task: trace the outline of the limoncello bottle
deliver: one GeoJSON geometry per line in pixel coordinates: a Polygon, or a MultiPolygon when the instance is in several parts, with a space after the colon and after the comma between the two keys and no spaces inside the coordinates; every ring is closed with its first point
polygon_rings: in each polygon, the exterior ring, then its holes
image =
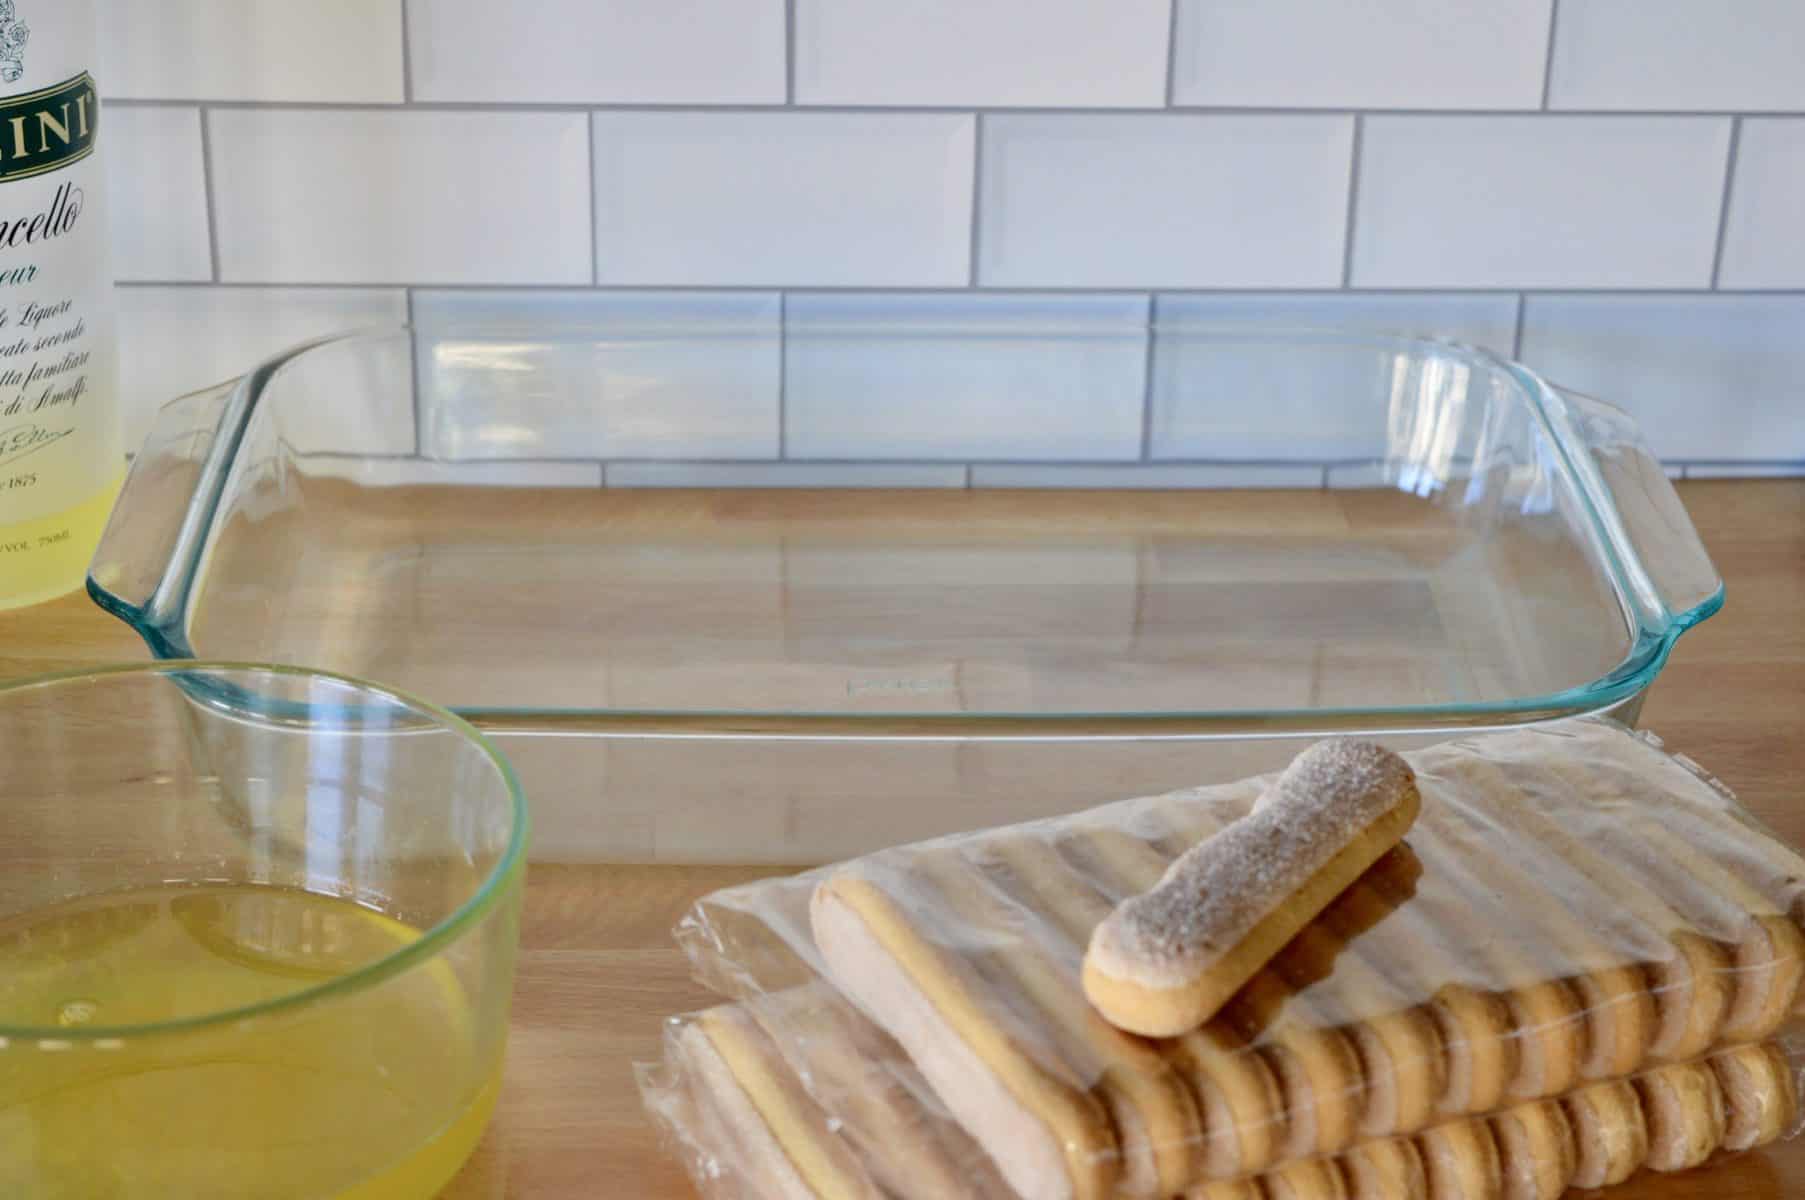
{"type": "Polygon", "coordinates": [[[0,609],[29,604],[67,592],[81,583],[123,469],[103,176],[99,157],[101,117],[95,80],[90,73],[97,36],[93,0],[0,0],[0,609]]]}

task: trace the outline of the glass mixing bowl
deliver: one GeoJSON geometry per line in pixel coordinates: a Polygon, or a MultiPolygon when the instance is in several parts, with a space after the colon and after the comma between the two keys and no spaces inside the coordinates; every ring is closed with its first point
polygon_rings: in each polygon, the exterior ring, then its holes
{"type": "Polygon", "coordinates": [[[448,712],[348,678],[273,667],[194,663],[130,667],[22,681],[0,691],[0,1195],[43,1199],[426,1200],[451,1178],[481,1137],[498,1093],[517,943],[527,817],[514,773],[475,729],[448,712]]]}

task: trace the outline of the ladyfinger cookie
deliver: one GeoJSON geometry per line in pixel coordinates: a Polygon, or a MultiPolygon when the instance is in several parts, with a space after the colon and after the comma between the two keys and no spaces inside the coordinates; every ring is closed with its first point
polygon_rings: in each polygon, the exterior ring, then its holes
{"type": "Polygon", "coordinates": [[[1482,1120],[1471,1119],[1451,1122],[1419,1134],[1415,1140],[1423,1161],[1431,1200],[1499,1200],[1504,1186],[1503,1164],[1489,1126],[1482,1120]]]}
{"type": "Polygon", "coordinates": [[[1422,869],[1410,847],[1400,843],[1346,889],[1274,959],[1273,965],[1291,986],[1322,1002],[1317,1009],[1328,1019],[1338,1021],[1358,1058],[1363,1090],[1359,1119],[1360,1136],[1375,1138],[1422,1128],[1430,1122],[1444,1085],[1444,1049],[1436,1022],[1421,1002],[1424,992],[1408,992],[1395,960],[1374,952],[1378,937],[1362,944],[1360,938],[1396,912],[1368,882],[1373,875],[1384,875],[1406,893],[1422,869]]]}
{"type": "Polygon", "coordinates": [[[830,877],[813,892],[810,915],[813,937],[837,985],[902,1046],[949,1110],[991,1156],[1006,1179],[1022,1195],[1061,1200],[1106,1200],[1113,1192],[1121,1169],[1114,1128],[1104,1103],[1090,1088],[1025,1047],[1015,1030],[1021,1024],[987,1004],[988,989],[962,955],[953,955],[924,937],[886,891],[857,871],[845,870],[830,877]]]}
{"type": "Polygon", "coordinates": [[[1712,1056],[1708,1062],[1725,1099],[1726,1121],[1723,1143],[1726,1150],[1739,1151],[1773,1141],[1790,1131],[1798,1117],[1799,1102],[1795,1072],[1784,1051],[1772,1043],[1736,1047],[1712,1056]]]}
{"type": "Polygon", "coordinates": [[[1416,817],[1420,801],[1411,769],[1401,758],[1371,743],[1339,739],[1312,746],[1289,765],[1250,815],[1180,858],[1153,890],[1125,901],[1092,935],[1082,972],[1086,995],[1109,1020],[1135,1033],[1172,1036],[1203,1024],[1307,922],[1402,836],[1416,817]]]}
{"type": "Polygon", "coordinates": [[[1420,1152],[1413,1140],[1402,1137],[1391,1137],[1364,1142],[1345,1153],[1339,1161],[1348,1186],[1349,1200],[1430,1200],[1428,1180],[1420,1152]]]}
{"type": "Polygon", "coordinates": [[[1648,1153],[1644,1164],[1654,1170],[1666,1172],[1685,1170],[1701,1165],[1722,1146],[1727,1128],[1724,1095],[1712,1071],[1703,1063],[1670,1064],[1642,1074],[1633,1081],[1648,1129],[1648,1153]]]}
{"type": "Polygon", "coordinates": [[[1766,896],[1694,846],[1651,821],[1637,822],[1636,831],[1666,858],[1744,913],[1740,935],[1734,942],[1734,995],[1721,1032],[1725,1039],[1737,1041],[1758,1040],[1774,1033],[1790,1014],[1805,976],[1805,936],[1788,916],[1781,914],[1766,896]]]}
{"type": "Polygon", "coordinates": [[[1520,886],[1520,906],[1550,947],[1574,965],[1567,981],[1581,1003],[1584,1041],[1578,1069],[1579,1079],[1619,1078],[1641,1066],[1657,1030],[1657,1008],[1641,963],[1667,953],[1669,944],[1654,930],[1634,922],[1613,924],[1607,937],[1594,933],[1594,918],[1584,915],[1596,909],[1610,914],[1620,906],[1614,898],[1597,896],[1589,879],[1546,846],[1525,834],[1518,811],[1535,809],[1543,799],[1536,781],[1514,780],[1496,765],[1476,756],[1459,762],[1459,774],[1466,787],[1448,794],[1447,806],[1478,831],[1498,869],[1520,886]]]}
{"type": "MultiPolygon", "coordinates": [[[[1292,980],[1321,978],[1319,972],[1335,962],[1335,948],[1321,945],[1325,934],[1306,926],[1245,984],[1217,1014],[1216,1020],[1233,1029],[1271,1066],[1284,1098],[1283,1137],[1277,1151],[1280,1161],[1336,1152],[1356,1140],[1367,1093],[1362,1060],[1356,1047],[1351,1012],[1338,998],[1343,990],[1359,986],[1359,963],[1347,964],[1334,989],[1308,990],[1292,980]]],[[[1198,826],[1195,814],[1172,812],[1163,815],[1185,847],[1209,836],[1209,830],[1198,826]]]]}
{"type": "Polygon", "coordinates": [[[1636,1089],[1623,1080],[1589,1085],[1561,1098],[1560,1104],[1572,1127],[1578,1159],[1571,1186],[1582,1188],[1598,1188],[1620,1183],[1642,1167],[1649,1155],[1648,1129],[1636,1089]]]}
{"type": "Polygon", "coordinates": [[[1500,1155],[1503,1174],[1502,1200],[1555,1200],[1565,1192],[1577,1170],[1578,1151],[1570,1123],[1559,1104],[1551,1100],[1526,1102],[1489,1118],[1489,1125],[1500,1155]]]}
{"type": "Polygon", "coordinates": [[[780,1200],[883,1200],[883,1193],[847,1144],[829,1133],[822,1115],[757,1027],[737,1006],[727,1005],[702,1013],[679,1036],[678,1047],[699,1090],[698,1104],[719,1129],[718,1141],[733,1152],[733,1168],[745,1174],[754,1194],[780,1200]]]}
{"type": "Polygon", "coordinates": [[[1482,836],[1447,803],[1439,802],[1427,807],[1417,835],[1420,846],[1440,859],[1447,854],[1449,878],[1472,904],[1467,923],[1487,933],[1480,948],[1490,964],[1501,998],[1509,1012],[1516,1049],[1515,1069],[1505,1088],[1506,1096],[1518,1099],[1541,1098],[1570,1089],[1577,1081],[1585,1043],[1584,1013],[1581,1002],[1564,977],[1576,973],[1575,965],[1515,903],[1524,884],[1508,865],[1497,862],[1482,836]]]}
{"type": "MultiPolygon", "coordinates": [[[[1384,923],[1373,952],[1428,998],[1423,1008],[1436,1030],[1440,1056],[1434,1112],[1446,1116],[1489,1111],[1503,1102],[1507,1085],[1516,1074],[1519,1045],[1511,1012],[1500,995],[1462,980],[1480,977],[1483,961],[1470,944],[1458,945],[1459,931],[1473,914],[1447,882],[1453,870],[1450,848],[1423,832],[1413,839],[1415,856],[1421,860],[1421,886],[1414,891],[1388,870],[1384,858],[1335,903],[1368,904],[1367,892],[1381,905],[1397,907],[1397,918],[1384,923]]],[[[1425,1120],[1398,1128],[1411,1131],[1429,1123],[1425,1120]]]]}
{"type": "MultiPolygon", "coordinates": [[[[1168,1197],[1198,1177],[1202,1128],[1192,1096],[1180,1076],[1155,1045],[1123,1033],[1093,1011],[1069,986],[1070,964],[1062,968],[1052,947],[1028,935],[991,953],[988,964],[1006,988],[1034,1006],[1030,1021],[1055,1031],[1062,1044],[1073,1049],[1078,1069],[1097,1080],[1096,1092],[1109,1112],[1122,1165],[1115,1187],[1119,1195],[1168,1197]]],[[[1000,885],[1006,874],[949,847],[918,855],[913,865],[915,881],[934,890],[948,911],[974,928],[1008,928],[1029,911],[1044,915],[1044,906],[1027,910],[1000,885]]],[[[1044,891],[1036,899],[1041,906],[1049,899],[1044,891]]]]}
{"type": "Polygon", "coordinates": [[[874,1181],[887,1196],[959,1196],[964,1200],[1001,1200],[1014,1195],[980,1148],[928,1098],[925,1085],[894,1043],[828,985],[816,979],[807,984],[741,1001],[738,1006],[758,1027],[784,1061],[769,1064],[805,1090],[814,1133],[849,1142],[874,1181]]]}
{"type": "Polygon", "coordinates": [[[1634,872],[1627,871],[1588,842],[1581,839],[1537,804],[1516,804],[1509,807],[1509,817],[1524,834],[1589,881],[1598,902],[1616,906],[1666,940],[1668,946],[1641,961],[1655,1010],[1655,1027],[1645,1052],[1650,1061],[1675,1061],[1697,1057],[1717,1041],[1730,1007],[1732,985],[1729,954],[1718,943],[1696,932],[1673,906],[1634,872]]]}
{"type": "Polygon", "coordinates": [[[1348,1190],[1345,1178],[1335,1161],[1317,1159],[1290,1163],[1277,1168],[1263,1176],[1262,1183],[1268,1200],[1348,1200],[1348,1190]]]}
{"type": "MultiPolygon", "coordinates": [[[[1251,1048],[1244,1030],[1224,1014],[1194,1032],[1161,1042],[1192,1090],[1205,1130],[1203,1171],[1207,1177],[1224,1178],[1261,1171],[1280,1159],[1288,1134],[1286,1098],[1269,1061],[1251,1048]]],[[[1060,849],[1098,889],[1106,912],[1124,896],[1138,893],[1164,872],[1171,858],[1144,838],[1113,829],[1097,829],[1062,841],[1060,849]]],[[[1221,824],[1215,812],[1194,806],[1185,808],[1185,822],[1203,831],[1221,824]]],[[[1148,813],[1146,832],[1156,837],[1170,829],[1167,819],[1148,813]]],[[[1099,916],[1093,916],[1076,941],[1079,946],[1099,916]]],[[[1262,979],[1260,992],[1271,982],[1262,979]]]]}

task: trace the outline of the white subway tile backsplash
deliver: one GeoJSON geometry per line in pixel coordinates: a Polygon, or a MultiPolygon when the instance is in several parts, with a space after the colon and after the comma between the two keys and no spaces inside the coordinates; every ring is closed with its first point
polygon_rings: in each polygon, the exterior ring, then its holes
{"type": "Polygon", "coordinates": [[[796,100],[805,104],[1049,106],[1158,106],[1164,99],[1170,0],[1114,0],[1106,5],[1090,0],[921,0],[905,5],[886,0],[796,0],[796,100]]]}
{"type": "Polygon", "coordinates": [[[787,454],[795,458],[1084,460],[1135,458],[1139,453],[1145,380],[1147,300],[1141,296],[929,295],[793,295],[788,300],[785,364],[787,454]]]}
{"type": "MultiPolygon", "coordinates": [[[[169,400],[240,375],[272,355],[315,337],[361,328],[400,325],[406,320],[405,296],[400,290],[303,288],[292,289],[128,286],[115,289],[119,310],[120,379],[127,445],[134,450],[147,434],[155,410],[169,400]]],[[[411,416],[405,429],[395,436],[375,439],[378,449],[399,453],[413,451],[411,416]]],[[[411,406],[410,397],[397,397],[392,404],[411,406]]]]}
{"type": "Polygon", "coordinates": [[[1733,181],[1720,276],[1720,286],[1739,288],[1805,288],[1805,119],[1760,119],[1750,118],[1743,121],[1733,181]]]}
{"type": "Polygon", "coordinates": [[[725,463],[631,462],[610,464],[607,469],[607,486],[623,488],[713,488],[746,489],[800,488],[856,488],[939,489],[964,487],[966,467],[955,464],[927,463],[725,463]]]}
{"type": "Polygon", "coordinates": [[[254,282],[585,283],[591,278],[585,120],[582,114],[230,109],[210,113],[220,266],[224,280],[254,282]]]}
{"type": "Polygon", "coordinates": [[[1226,463],[1220,464],[1152,465],[981,464],[973,466],[971,483],[974,488],[1022,489],[1067,488],[1118,490],[1171,490],[1241,488],[1317,488],[1321,482],[1322,468],[1308,464],[1272,464],[1226,463]]]}
{"type": "Polygon", "coordinates": [[[1366,119],[1352,254],[1352,282],[1377,287],[1700,287],[1709,285],[1730,128],[1729,120],[1707,117],[1376,116],[1366,119]]]}
{"type": "Polygon", "coordinates": [[[1334,286],[1340,279],[1353,120],[1340,116],[1191,115],[996,115],[985,119],[978,275],[982,284],[1028,286],[1287,287],[1334,286]]]}
{"type": "Polygon", "coordinates": [[[785,97],[785,17],[783,0],[660,0],[650,7],[642,0],[512,0],[499,8],[492,0],[432,0],[412,6],[409,31],[414,98],[429,101],[589,103],[782,103],[785,97]]]}
{"type": "Polygon", "coordinates": [[[414,309],[416,326],[424,336],[420,365],[426,396],[422,450],[439,457],[707,458],[775,458],[779,442],[780,341],[778,296],[769,292],[721,294],[568,292],[459,292],[417,292],[414,309]],[[518,372],[497,371],[503,362],[518,366],[518,372]]]}
{"type": "Polygon", "coordinates": [[[1317,0],[1179,0],[1173,101],[1179,105],[1225,106],[1509,109],[1540,106],[1551,0],[1367,0],[1359,4],[1325,4],[1317,0]]]}
{"type": "Polygon", "coordinates": [[[1299,330],[1317,329],[1352,335],[1388,335],[1449,339],[1508,355],[1515,335],[1515,295],[1265,295],[1247,296],[1162,296],[1157,299],[1149,451],[1154,459],[1330,460],[1384,453],[1394,355],[1382,349],[1298,346],[1292,339],[1299,330]]]}
{"type": "Polygon", "coordinates": [[[1444,338],[1523,358],[1635,410],[1679,474],[1762,473],[1805,462],[1805,209],[1805,0],[1380,0],[1325,5],[1309,0],[659,0],[98,0],[107,220],[120,293],[130,437],[140,439],[151,407],[315,333],[402,318],[408,287],[434,347],[418,375],[458,420],[414,428],[412,398],[367,371],[347,371],[333,409],[283,432],[296,450],[335,450],[353,432],[399,456],[398,483],[467,471],[473,480],[522,481],[609,486],[852,487],[1386,486],[1381,392],[1397,358],[1374,348],[1352,366],[1293,351],[1229,370],[1219,339],[1296,328],[1444,338]],[[458,357],[553,361],[564,390],[475,384],[458,357]]]}
{"type": "Polygon", "coordinates": [[[1716,4],[1690,0],[1580,0],[1560,5],[1555,38],[1549,103],[1556,108],[1686,110],[1805,109],[1805,7],[1796,0],[1725,0],[1716,4]]]}
{"type": "Polygon", "coordinates": [[[146,108],[108,106],[103,115],[108,217],[115,278],[176,281],[210,279],[212,272],[199,109],[186,107],[146,108]]]}
{"type": "Polygon", "coordinates": [[[1805,460],[1805,296],[1531,296],[1526,303],[1522,361],[1555,382],[1599,397],[1627,409],[1647,433],[1653,449],[1664,459],[1805,460]]]}
{"type": "Polygon", "coordinates": [[[97,80],[106,98],[395,103],[403,99],[400,0],[141,0],[99,0],[101,40],[97,80]]]}
{"type": "Polygon", "coordinates": [[[598,113],[594,118],[596,241],[599,278],[604,284],[872,285],[959,285],[967,281],[974,123],[971,116],[922,114],[598,113]]]}

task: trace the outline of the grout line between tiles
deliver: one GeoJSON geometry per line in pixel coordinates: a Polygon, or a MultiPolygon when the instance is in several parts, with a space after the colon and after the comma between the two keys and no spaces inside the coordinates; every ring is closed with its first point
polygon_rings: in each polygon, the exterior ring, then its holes
{"type": "Polygon", "coordinates": [[[1174,104],[1176,77],[1177,42],[1179,26],[1179,0],[1170,0],[1168,23],[1168,41],[1165,66],[1164,107],[1171,108],[1174,104]]]}
{"type": "Polygon", "coordinates": [[[210,283],[219,283],[221,278],[216,193],[214,182],[213,154],[209,110],[203,105],[198,113],[203,182],[204,204],[208,235],[209,265],[210,283]]]}
{"type": "Polygon", "coordinates": [[[1354,259],[1354,246],[1364,134],[1364,115],[1356,114],[1353,122],[1344,230],[1343,262],[1341,268],[1340,285],[1344,290],[1351,285],[1354,259]]]}
{"type": "Polygon", "coordinates": [[[785,106],[795,105],[796,50],[796,8],[797,0],[785,0],[784,12],[785,20],[784,34],[785,40],[785,106]]]}
{"type": "Polygon", "coordinates": [[[411,50],[409,0],[399,0],[401,35],[401,57],[403,92],[403,103],[411,103],[414,98],[414,88],[411,50]]]}
{"type": "Polygon", "coordinates": [[[416,456],[424,454],[423,417],[424,413],[423,397],[424,393],[419,351],[419,341],[415,309],[415,288],[409,287],[404,291],[405,314],[408,331],[414,443],[416,456]]]}
{"type": "Polygon", "coordinates": [[[1538,295],[1703,298],[1720,295],[1775,298],[1805,296],[1805,287],[1686,288],[1559,287],[1491,285],[1416,287],[1324,287],[1246,286],[1192,287],[1125,283],[1112,286],[1012,286],[880,285],[858,286],[770,283],[734,285],[683,283],[589,285],[550,281],[530,283],[423,281],[326,281],[150,279],[117,279],[118,287],[195,288],[390,290],[414,287],[424,290],[456,292],[545,292],[619,294],[671,292],[700,295],[768,294],[780,291],[826,295],[907,295],[911,296],[1016,295],[1134,296],[1152,291],[1162,295],[1227,297],[1282,296],[1509,296],[1523,289],[1538,295]]]}
{"type": "Polygon", "coordinates": [[[976,288],[979,282],[980,218],[984,156],[984,141],[985,119],[981,112],[973,116],[973,134],[972,179],[970,198],[967,288],[976,288]]]}
{"type": "Polygon", "coordinates": [[[1548,21],[1548,31],[1544,57],[1542,86],[1539,107],[1543,111],[1549,111],[1557,29],[1560,7],[1560,0],[1551,0],[1548,21]]]}
{"type": "Polygon", "coordinates": [[[1157,298],[1151,292],[1147,297],[1146,322],[1146,344],[1143,365],[1143,392],[1141,410],[1141,432],[1139,456],[1141,461],[1148,461],[1151,456],[1155,355],[1156,351],[1155,322],[1157,298]]]}
{"type": "Polygon", "coordinates": [[[596,163],[596,142],[595,115],[593,111],[586,113],[589,217],[589,239],[591,243],[591,286],[599,286],[600,278],[599,264],[600,248],[596,163]]]}
{"type": "MultiPolygon", "coordinates": [[[[418,112],[580,113],[587,112],[654,113],[671,112],[706,114],[783,112],[789,105],[783,103],[563,102],[418,101],[404,105],[388,102],[305,100],[240,100],[194,97],[108,98],[108,105],[143,108],[208,106],[219,110],[365,112],[391,113],[403,108],[418,112]]],[[[1173,105],[1170,110],[1195,115],[1248,116],[1389,116],[1430,118],[1461,117],[1479,118],[1542,115],[1550,119],[1742,116],[1799,118],[1799,108],[1579,109],[1541,110],[1535,107],[1451,108],[1369,106],[1173,105]]],[[[912,104],[906,105],[810,104],[805,110],[829,114],[938,115],[974,113],[1067,116],[1155,115],[1169,110],[1155,105],[1096,106],[912,104]]]]}
{"type": "Polygon", "coordinates": [[[1513,361],[1520,362],[1522,357],[1522,346],[1524,337],[1527,293],[1519,292],[1516,299],[1514,326],[1511,357],[1513,361]]]}
{"type": "Polygon", "coordinates": [[[778,333],[777,418],[777,457],[780,461],[788,458],[787,420],[788,362],[788,294],[781,291],[778,295],[778,333]]]}
{"type": "Polygon", "coordinates": [[[1729,146],[1726,154],[1725,175],[1720,200],[1720,210],[1716,232],[1710,286],[1713,291],[1718,290],[1724,254],[1735,175],[1738,162],[1743,121],[1741,117],[1732,118],[1729,146]]]}

